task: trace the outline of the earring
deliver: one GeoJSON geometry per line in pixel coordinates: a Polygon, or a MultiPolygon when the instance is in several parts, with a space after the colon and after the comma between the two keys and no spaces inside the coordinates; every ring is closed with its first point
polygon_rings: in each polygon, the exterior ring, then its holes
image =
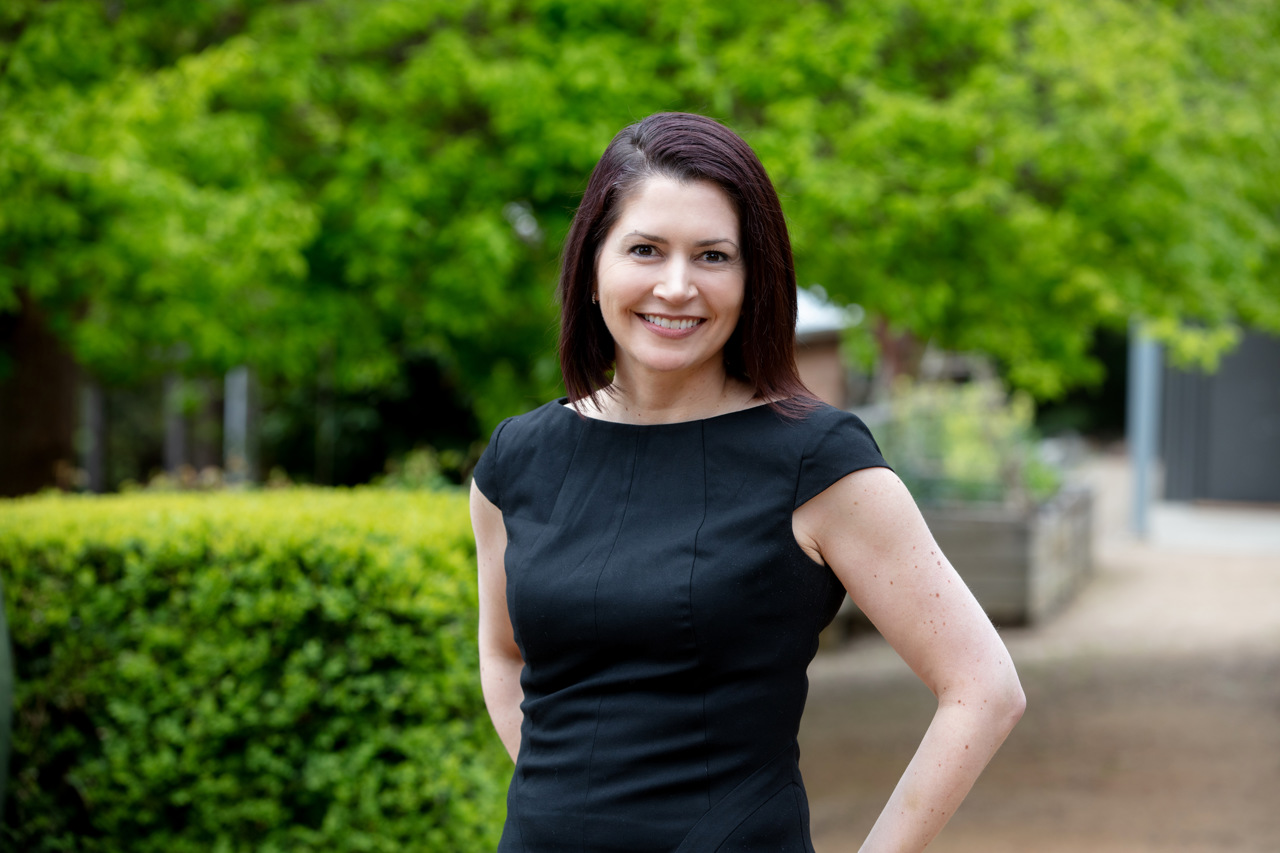
{"type": "Polygon", "coordinates": [[[591,298],[592,304],[598,304],[598,293],[593,292],[591,298]]]}

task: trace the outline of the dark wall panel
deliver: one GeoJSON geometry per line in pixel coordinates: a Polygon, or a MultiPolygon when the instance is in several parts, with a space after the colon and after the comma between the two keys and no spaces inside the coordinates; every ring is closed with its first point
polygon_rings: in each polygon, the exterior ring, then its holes
{"type": "Polygon", "coordinates": [[[1212,374],[1166,369],[1162,426],[1162,453],[1165,465],[1165,498],[1176,500],[1211,500],[1280,502],[1280,338],[1250,332],[1237,349],[1224,358],[1217,373],[1212,374]]]}

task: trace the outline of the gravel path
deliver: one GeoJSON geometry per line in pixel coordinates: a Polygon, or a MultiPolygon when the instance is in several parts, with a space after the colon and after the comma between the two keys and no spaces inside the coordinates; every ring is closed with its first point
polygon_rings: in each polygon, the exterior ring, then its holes
{"type": "MultiPolygon", "coordinates": [[[[1043,625],[1004,632],[1028,695],[1028,713],[931,850],[943,853],[1204,852],[1277,853],[1280,849],[1280,509],[1157,505],[1150,542],[1136,542],[1125,529],[1129,482],[1123,458],[1094,459],[1081,474],[1096,487],[1096,574],[1067,610],[1043,625]]],[[[802,765],[810,795],[815,846],[820,853],[854,853],[918,742],[933,712],[933,698],[877,635],[869,635],[820,656],[811,669],[811,695],[801,735],[802,765]]]]}

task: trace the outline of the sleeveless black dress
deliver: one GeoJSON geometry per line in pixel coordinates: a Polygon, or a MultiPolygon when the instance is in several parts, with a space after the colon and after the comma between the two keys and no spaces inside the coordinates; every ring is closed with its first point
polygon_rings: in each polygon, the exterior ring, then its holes
{"type": "Polygon", "coordinates": [[[640,426],[585,419],[559,401],[499,424],[474,474],[478,488],[502,511],[508,539],[505,561],[509,613],[524,661],[521,743],[499,853],[629,853],[739,851],[812,851],[806,798],[798,767],[797,731],[808,688],[806,669],[817,649],[818,633],[832,620],[845,592],[831,570],[812,561],[794,541],[792,511],[850,472],[886,464],[866,427],[853,415],[823,405],[799,419],[787,419],[765,405],[695,422],[640,426]]]}

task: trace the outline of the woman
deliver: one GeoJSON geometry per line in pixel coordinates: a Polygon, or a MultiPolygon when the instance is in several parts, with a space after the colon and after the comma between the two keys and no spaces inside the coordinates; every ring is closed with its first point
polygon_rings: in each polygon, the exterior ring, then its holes
{"type": "Polygon", "coordinates": [[[500,851],[810,851],[808,808],[798,768],[797,730],[807,691],[806,668],[846,591],[938,698],[938,713],[862,849],[869,851],[921,850],[937,834],[1022,713],[1024,698],[1009,655],[982,610],[936,546],[913,501],[858,418],[814,401],[798,379],[793,356],[796,290],[789,240],[777,195],[756,156],[738,136],[709,118],[659,113],[623,130],[611,142],[594,171],[568,237],[559,291],[562,307],[560,351],[568,397],[499,425],[476,471],[471,500],[479,564],[481,676],[486,702],[497,731],[516,763],[500,851]]]}

